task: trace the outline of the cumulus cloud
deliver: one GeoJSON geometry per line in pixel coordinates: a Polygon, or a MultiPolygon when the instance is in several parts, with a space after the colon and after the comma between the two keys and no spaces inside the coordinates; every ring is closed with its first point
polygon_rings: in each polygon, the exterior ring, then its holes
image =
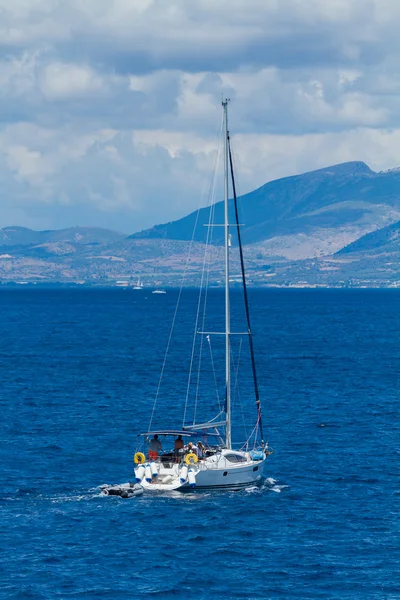
{"type": "Polygon", "coordinates": [[[89,67],[79,65],[60,63],[52,63],[45,67],[42,74],[41,89],[46,98],[52,100],[71,98],[89,95],[93,98],[95,94],[101,93],[103,82],[102,78],[98,75],[89,67]]]}
{"type": "Polygon", "coordinates": [[[60,51],[70,54],[74,51],[112,61],[114,68],[142,71],[164,68],[175,68],[192,71],[241,67],[242,64],[274,65],[278,66],[331,63],[355,63],[371,55],[371,50],[385,45],[384,32],[389,28],[393,37],[395,33],[395,19],[400,13],[396,0],[311,0],[306,3],[302,0],[265,1],[261,0],[221,0],[217,3],[210,0],[173,0],[167,3],[162,0],[95,0],[60,2],[53,0],[22,0],[17,3],[10,0],[1,0],[2,17],[0,38],[5,45],[20,46],[48,41],[60,51]]]}
{"type": "Polygon", "coordinates": [[[399,164],[400,74],[400,43],[397,31],[400,9],[398,0],[221,0],[94,0],[61,2],[55,0],[0,0],[0,181],[3,192],[0,207],[0,224],[43,224],[60,227],[67,224],[106,224],[131,231],[180,216],[195,208],[213,170],[222,95],[232,98],[230,113],[242,193],[271,179],[347,160],[365,160],[372,168],[383,169],[399,164]]]}
{"type": "Polygon", "coordinates": [[[21,224],[29,226],[39,217],[54,220],[56,225],[71,225],[77,224],[77,216],[84,219],[84,225],[90,225],[93,217],[104,226],[114,223],[117,228],[132,232],[159,220],[167,220],[183,215],[187,209],[199,206],[200,196],[196,190],[203,188],[214,161],[214,147],[208,155],[200,146],[195,150],[172,152],[156,140],[148,141],[138,138],[126,131],[107,130],[84,134],[63,126],[57,131],[50,131],[37,126],[19,124],[10,126],[0,135],[0,153],[2,157],[0,175],[3,188],[9,189],[12,193],[3,196],[2,207],[12,207],[24,211],[26,217],[21,224]]]}

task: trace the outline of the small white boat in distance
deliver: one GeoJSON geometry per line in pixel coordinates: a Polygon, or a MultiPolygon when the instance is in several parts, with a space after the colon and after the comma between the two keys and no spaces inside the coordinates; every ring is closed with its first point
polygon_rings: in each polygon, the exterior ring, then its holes
{"type": "Polygon", "coordinates": [[[139,277],[137,281],[137,284],[133,286],[133,288],[131,289],[138,290],[142,290],[143,288],[143,283],[141,282],[140,277],[139,277]]]}
{"type": "Polygon", "coordinates": [[[157,290],[153,290],[152,293],[153,294],[166,294],[166,292],[167,291],[163,290],[155,289],[157,290]]]}

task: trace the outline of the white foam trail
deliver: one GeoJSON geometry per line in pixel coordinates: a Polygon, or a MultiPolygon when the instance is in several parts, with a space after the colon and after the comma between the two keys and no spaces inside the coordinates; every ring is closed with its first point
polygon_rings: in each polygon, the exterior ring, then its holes
{"type": "Polygon", "coordinates": [[[252,486],[247,488],[244,490],[248,493],[259,493],[260,491],[259,487],[255,486],[252,486]]]}
{"type": "Polygon", "coordinates": [[[77,502],[90,499],[94,495],[90,495],[86,494],[85,495],[65,496],[64,496],[43,498],[41,499],[48,500],[53,503],[75,502],[77,502]]]}
{"type": "Polygon", "coordinates": [[[277,493],[279,493],[284,489],[290,487],[287,485],[274,485],[271,489],[271,491],[273,491],[277,493]]]}
{"type": "Polygon", "coordinates": [[[277,482],[277,481],[272,478],[268,478],[265,480],[268,484],[273,485],[277,482]]]}

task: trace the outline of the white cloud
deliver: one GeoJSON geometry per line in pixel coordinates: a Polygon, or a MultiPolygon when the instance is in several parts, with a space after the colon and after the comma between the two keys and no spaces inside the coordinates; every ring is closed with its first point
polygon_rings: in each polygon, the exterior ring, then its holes
{"type": "MultiPolygon", "coordinates": [[[[171,0],[167,2],[159,0],[71,0],[64,2],[53,0],[0,0],[1,21],[0,36],[3,44],[19,46],[36,43],[64,43],[84,38],[87,52],[139,52],[157,62],[158,68],[171,57],[181,60],[181,66],[189,57],[198,60],[199,52],[208,59],[235,57],[236,66],[243,62],[243,52],[274,42],[287,44],[289,51],[293,49],[292,43],[301,40],[304,48],[316,49],[312,40],[318,40],[323,55],[329,46],[334,55],[351,61],[359,59],[366,44],[377,43],[385,47],[388,29],[390,39],[396,32],[396,19],[400,14],[397,0],[311,0],[278,0],[266,2],[262,0],[220,0],[216,2],[209,0],[171,0]]],[[[261,62],[274,65],[275,52],[264,56],[261,62]]],[[[309,55],[312,64],[319,57],[309,55]]]]}
{"type": "MultiPolygon", "coordinates": [[[[0,151],[6,159],[0,172],[0,180],[13,190],[12,207],[25,212],[28,220],[37,217],[36,213],[41,204],[46,207],[46,214],[54,213],[53,218],[58,218],[59,207],[63,207],[62,218],[73,224],[77,210],[92,214],[99,224],[105,225],[111,214],[120,215],[113,220],[117,228],[130,232],[160,222],[177,218],[198,207],[202,194],[210,186],[215,158],[216,137],[203,138],[181,133],[171,135],[162,131],[141,131],[134,134],[111,131],[100,131],[84,134],[69,128],[51,131],[35,127],[18,125],[9,127],[6,135],[0,135],[0,151]]],[[[243,194],[272,179],[290,175],[348,160],[364,160],[377,171],[400,162],[400,130],[385,131],[363,128],[349,131],[326,134],[290,135],[270,135],[242,134],[232,138],[237,171],[238,192],[243,194]]]]}
{"type": "Polygon", "coordinates": [[[7,97],[20,97],[30,94],[35,85],[36,74],[35,73],[38,55],[36,52],[26,52],[19,56],[11,56],[0,62],[0,96],[7,97]]]}
{"type": "Polygon", "coordinates": [[[91,94],[101,91],[103,84],[102,78],[95,73],[91,68],[85,66],[61,63],[52,63],[44,68],[42,76],[41,87],[43,94],[47,99],[54,100],[91,94]]]}
{"type": "MultiPolygon", "coordinates": [[[[178,217],[195,208],[213,168],[222,94],[231,97],[230,117],[242,193],[275,178],[347,160],[365,160],[374,169],[385,169],[400,163],[400,46],[397,28],[400,15],[399,0],[221,0],[68,0],[0,0],[0,44],[4,49],[0,63],[0,182],[4,190],[3,205],[30,223],[49,221],[58,226],[69,220],[109,221],[129,230],[178,217]]],[[[6,214],[0,205],[0,219],[6,214]]]]}
{"type": "Polygon", "coordinates": [[[52,172],[51,164],[44,158],[40,152],[31,150],[25,146],[17,145],[13,145],[6,149],[7,163],[11,171],[17,174],[18,178],[27,182],[33,185],[40,185],[44,183],[44,178],[52,172]]]}

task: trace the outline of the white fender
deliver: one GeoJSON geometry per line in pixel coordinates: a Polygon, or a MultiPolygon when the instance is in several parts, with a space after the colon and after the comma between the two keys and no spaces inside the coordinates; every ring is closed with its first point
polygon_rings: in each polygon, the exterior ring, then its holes
{"type": "Polygon", "coordinates": [[[187,477],[188,473],[188,467],[185,465],[184,465],[181,470],[180,475],[180,480],[182,484],[186,482],[187,477]]]}
{"type": "Polygon", "coordinates": [[[194,488],[196,484],[196,480],[195,473],[193,469],[189,469],[188,474],[188,479],[190,487],[194,488]]]}
{"type": "Polygon", "coordinates": [[[139,483],[141,482],[145,474],[145,467],[142,465],[140,465],[135,471],[135,472],[136,481],[139,483]]]}
{"type": "Polygon", "coordinates": [[[153,478],[156,478],[158,476],[158,472],[156,463],[153,460],[150,464],[151,472],[153,478]]]}
{"type": "Polygon", "coordinates": [[[151,482],[152,480],[152,474],[151,469],[149,464],[147,464],[145,468],[145,478],[147,482],[151,482]]]}

